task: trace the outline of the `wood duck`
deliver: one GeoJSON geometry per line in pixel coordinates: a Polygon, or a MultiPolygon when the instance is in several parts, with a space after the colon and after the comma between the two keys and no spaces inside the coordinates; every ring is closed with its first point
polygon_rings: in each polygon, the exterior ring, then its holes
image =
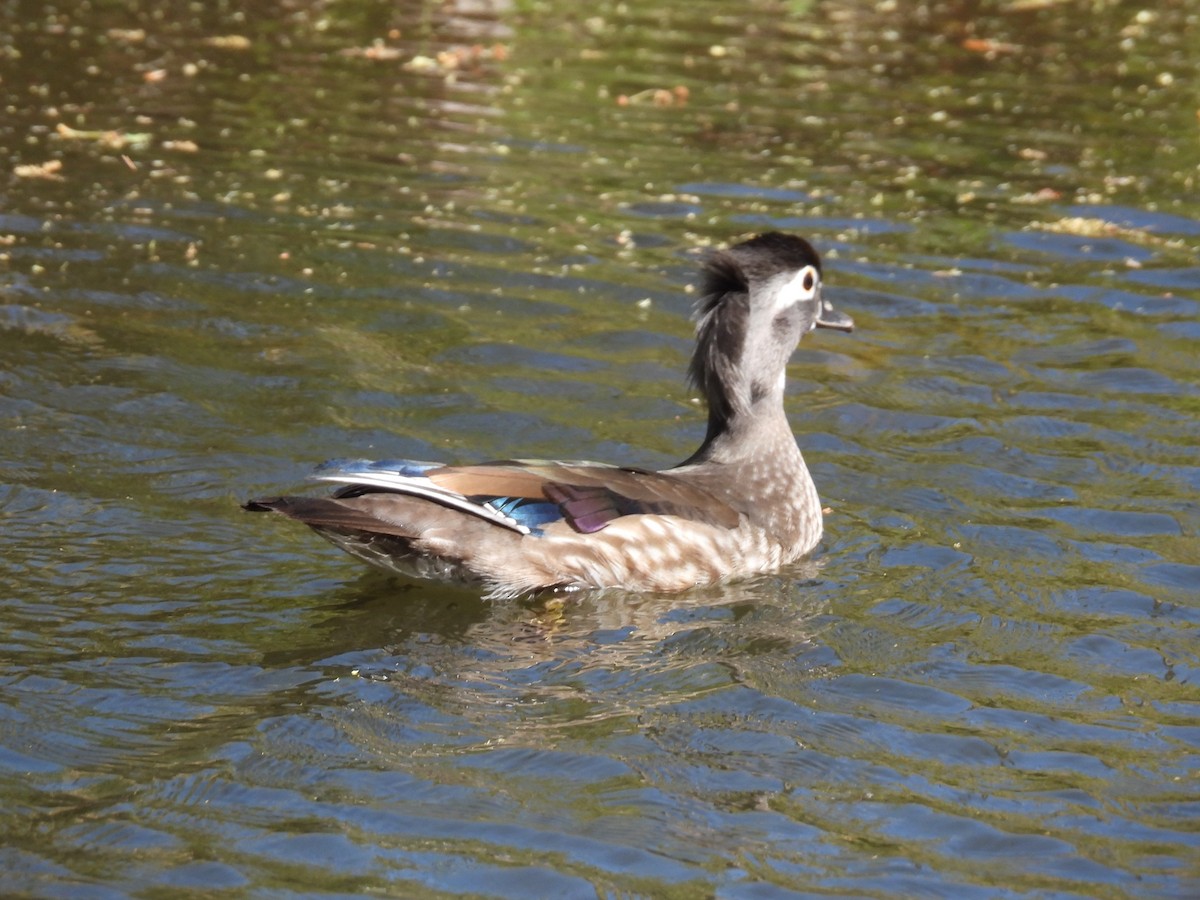
{"type": "Polygon", "coordinates": [[[822,536],[822,512],[816,489],[788,424],[783,405],[786,365],[801,336],[818,326],[851,332],[854,322],[821,298],[821,261],[810,244],[799,237],[769,232],[715,254],[704,267],[690,380],[708,401],[708,427],[703,443],[686,461],[658,472],[586,462],[513,460],[464,466],[406,460],[333,460],[318,467],[312,478],[341,485],[330,497],[287,496],[252,500],[243,505],[249,511],[273,511],[303,522],[353,556],[407,577],[462,581],[482,585],[490,597],[512,597],[537,591],[618,588],[643,591],[676,591],[776,570],[809,553],[822,536]]]}

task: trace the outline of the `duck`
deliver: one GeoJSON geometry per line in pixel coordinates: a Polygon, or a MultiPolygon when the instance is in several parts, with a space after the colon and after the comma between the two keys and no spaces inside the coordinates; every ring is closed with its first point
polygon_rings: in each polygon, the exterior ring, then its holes
{"type": "Polygon", "coordinates": [[[676,466],[662,470],[581,461],[505,460],[463,465],[413,460],[337,459],[316,467],[311,479],[338,486],[329,496],[275,496],[249,500],[242,507],[250,512],[272,512],[305,524],[352,556],[407,579],[432,579],[480,587],[490,599],[564,591],[619,589],[638,592],[677,592],[778,571],[811,553],[823,534],[822,504],[783,407],[786,367],[802,336],[817,328],[852,332],[854,321],[822,297],[822,265],[816,249],[800,236],[769,231],[714,253],[703,263],[696,307],[696,341],[687,376],[707,405],[707,429],[699,448],[676,466]]]}

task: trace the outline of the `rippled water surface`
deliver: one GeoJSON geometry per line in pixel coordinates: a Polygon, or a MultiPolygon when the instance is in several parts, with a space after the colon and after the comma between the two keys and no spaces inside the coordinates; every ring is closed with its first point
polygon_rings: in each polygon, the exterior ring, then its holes
{"type": "Polygon", "coordinates": [[[1200,895],[1200,511],[1200,228],[1196,4],[687,2],[579,7],[562,2],[157,4],[100,0],[56,7],[0,0],[0,422],[0,584],[0,884],[5,894],[45,897],[265,896],[1182,898],[1200,895]],[[690,285],[703,250],[769,227],[808,235],[825,255],[827,295],[858,322],[856,333],[809,336],[790,368],[788,411],[830,513],[815,561],[779,576],[681,596],[598,595],[505,603],[374,575],[298,526],[240,512],[240,499],[295,487],[321,459],[351,455],[467,460],[520,456],[589,458],[661,467],[687,456],[703,435],[703,415],[682,378],[690,348],[690,285]]]}

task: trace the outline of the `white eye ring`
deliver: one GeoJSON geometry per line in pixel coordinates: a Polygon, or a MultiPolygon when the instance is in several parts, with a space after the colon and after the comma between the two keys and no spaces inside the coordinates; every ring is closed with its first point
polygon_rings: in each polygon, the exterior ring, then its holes
{"type": "Polygon", "coordinates": [[[783,293],[793,302],[810,300],[815,296],[820,283],[820,276],[814,266],[808,265],[798,271],[785,288],[783,293]]]}
{"type": "Polygon", "coordinates": [[[815,298],[820,287],[820,275],[816,268],[810,264],[801,269],[780,288],[775,306],[777,311],[781,312],[800,302],[810,301],[815,298]]]}

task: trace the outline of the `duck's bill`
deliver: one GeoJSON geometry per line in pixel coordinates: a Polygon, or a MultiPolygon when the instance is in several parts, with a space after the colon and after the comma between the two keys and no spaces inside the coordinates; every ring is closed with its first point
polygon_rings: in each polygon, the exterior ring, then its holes
{"type": "Polygon", "coordinates": [[[853,319],[849,316],[834,309],[828,301],[821,300],[818,315],[815,322],[816,326],[848,332],[852,331],[854,327],[853,319]]]}

